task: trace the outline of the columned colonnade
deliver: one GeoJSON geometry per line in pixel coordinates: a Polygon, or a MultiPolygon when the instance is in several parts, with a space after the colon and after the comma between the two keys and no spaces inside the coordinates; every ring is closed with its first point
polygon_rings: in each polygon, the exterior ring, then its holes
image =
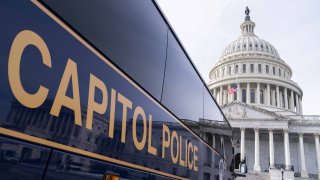
{"type": "MultiPolygon", "coordinates": [[[[286,170],[290,171],[292,166],[290,156],[289,134],[289,130],[287,129],[283,129],[284,139],[284,144],[285,170],[286,170]]],[[[259,132],[259,128],[254,128],[255,146],[255,151],[254,149],[255,154],[254,167],[254,171],[259,172],[261,171],[260,162],[260,145],[259,132]]],[[[300,161],[301,173],[301,177],[308,177],[308,172],[307,172],[304,148],[303,137],[303,133],[299,133],[299,143],[300,161]]],[[[271,169],[275,168],[274,144],[274,140],[273,136],[274,130],[280,130],[278,129],[268,129],[269,131],[269,159],[270,167],[271,169]]],[[[240,150],[240,161],[244,160],[245,158],[245,132],[246,128],[241,126],[240,130],[241,134],[240,150]]],[[[317,133],[312,135],[314,135],[317,162],[318,172],[318,177],[320,174],[320,153],[319,134],[317,133]]]]}
{"type": "Polygon", "coordinates": [[[302,109],[302,105],[301,101],[302,97],[302,94],[286,87],[282,86],[265,83],[252,83],[249,82],[245,83],[237,83],[225,85],[220,86],[213,88],[213,95],[217,100],[220,106],[224,105],[233,101],[243,102],[243,103],[260,105],[261,104],[269,106],[272,106],[280,108],[284,108],[295,112],[299,114],[303,114],[302,109]],[[237,88],[237,93],[232,94],[228,94],[226,91],[232,87],[237,88]]]}

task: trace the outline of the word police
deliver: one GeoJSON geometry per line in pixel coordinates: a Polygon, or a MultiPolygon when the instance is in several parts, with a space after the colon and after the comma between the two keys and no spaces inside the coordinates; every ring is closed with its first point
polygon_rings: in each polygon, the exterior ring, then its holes
{"type": "MultiPolygon", "coordinates": [[[[109,126],[108,137],[112,139],[114,138],[115,115],[116,103],[120,103],[122,107],[121,142],[126,144],[127,122],[127,111],[133,111],[132,123],[132,136],[127,136],[133,138],[134,145],[139,150],[147,149],[148,153],[158,156],[159,150],[152,145],[152,115],[145,112],[142,106],[137,106],[134,107],[132,101],[119,92],[112,88],[108,89],[105,83],[91,72],[88,76],[89,79],[87,112],[85,121],[85,128],[92,130],[93,113],[105,114],[109,107],[109,126]],[[137,121],[142,119],[142,139],[137,137],[137,121]],[[95,102],[95,94],[96,90],[100,91],[102,95],[102,102],[95,102]]],[[[49,91],[55,90],[39,85],[37,92],[31,94],[26,91],[23,86],[20,75],[21,58],[27,46],[32,45],[38,49],[42,57],[42,63],[49,68],[52,68],[52,59],[48,47],[42,38],[34,32],[29,30],[24,30],[17,34],[12,44],[9,56],[8,69],[8,73],[9,83],[14,96],[21,104],[29,108],[37,108],[41,106],[47,98],[49,91]]],[[[68,59],[50,111],[51,115],[58,117],[62,107],[68,108],[74,112],[74,123],[79,126],[84,126],[82,123],[79,84],[77,63],[71,59],[68,59]],[[69,84],[71,86],[73,97],[66,96],[69,84]]],[[[171,158],[173,163],[198,171],[197,163],[198,159],[198,147],[192,144],[191,140],[183,139],[176,131],[172,131],[164,123],[162,126],[162,141],[161,158],[171,158]]]]}

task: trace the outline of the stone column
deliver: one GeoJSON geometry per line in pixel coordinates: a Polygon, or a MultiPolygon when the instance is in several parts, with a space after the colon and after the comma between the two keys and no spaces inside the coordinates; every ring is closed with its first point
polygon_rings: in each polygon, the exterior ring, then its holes
{"type": "Polygon", "coordinates": [[[299,105],[298,94],[296,92],[296,112],[300,114],[300,109],[299,105]]]}
{"type": "Polygon", "coordinates": [[[267,100],[266,101],[266,105],[268,105],[269,107],[270,103],[270,84],[267,84],[267,92],[266,96],[267,100]]]}
{"type": "Polygon", "coordinates": [[[300,153],[301,169],[301,177],[306,178],[308,178],[308,172],[306,171],[306,167],[305,156],[304,149],[303,134],[301,133],[299,133],[299,139],[300,153]]]}
{"type": "Polygon", "coordinates": [[[320,179],[320,151],[319,138],[319,134],[314,134],[315,138],[316,155],[317,159],[318,173],[318,179],[320,179]]]}
{"type": "Polygon", "coordinates": [[[290,151],[289,137],[289,133],[288,129],[285,129],[284,132],[284,140],[285,156],[285,165],[286,165],[285,169],[287,170],[291,170],[291,166],[290,151]]]}
{"type": "MultiPolygon", "coordinates": [[[[212,134],[212,146],[215,150],[216,149],[216,145],[215,134],[212,134]]],[[[215,161],[216,157],[213,153],[212,158],[212,164],[215,164],[215,161]]]]}
{"type": "Polygon", "coordinates": [[[302,101],[302,97],[300,95],[299,102],[300,112],[301,116],[303,113],[301,99],[302,101]]]}
{"type": "Polygon", "coordinates": [[[220,136],[220,141],[222,146],[220,147],[222,147],[221,152],[221,154],[225,157],[226,157],[225,150],[224,137],[222,136],[220,136]]]}
{"type": "Polygon", "coordinates": [[[287,93],[287,89],[288,88],[284,87],[284,96],[285,102],[284,102],[285,104],[285,108],[288,109],[288,100],[287,93]]]}
{"type": "Polygon", "coordinates": [[[260,161],[260,147],[259,143],[260,145],[259,134],[259,129],[257,128],[254,129],[255,135],[255,156],[254,171],[259,172],[261,172],[260,161]]]}
{"type": "Polygon", "coordinates": [[[215,134],[212,133],[212,146],[215,150],[216,147],[215,134]]]}
{"type": "Polygon", "coordinates": [[[223,92],[224,96],[223,100],[223,104],[227,104],[228,102],[228,97],[227,90],[226,90],[224,91],[223,92]]]}
{"type": "Polygon", "coordinates": [[[275,95],[275,91],[273,89],[272,92],[272,105],[275,106],[276,105],[275,101],[276,101],[275,95]]]}
{"type": "Polygon", "coordinates": [[[228,99],[227,97],[227,101],[228,103],[232,102],[232,95],[234,94],[228,94],[227,92],[231,87],[230,83],[228,86],[228,90],[226,91],[227,95],[228,99]]]}
{"type": "Polygon", "coordinates": [[[219,97],[219,103],[221,107],[223,104],[223,96],[222,98],[223,94],[223,88],[224,87],[220,86],[219,97]]]}
{"type": "Polygon", "coordinates": [[[241,102],[241,90],[240,83],[237,83],[237,101],[240,102],[241,102]]]}
{"type": "Polygon", "coordinates": [[[293,112],[294,108],[294,97],[293,90],[291,90],[290,100],[291,98],[290,103],[290,108],[293,112]]]}
{"type": "Polygon", "coordinates": [[[277,96],[277,101],[276,99],[277,103],[277,107],[280,107],[280,94],[279,87],[277,84],[276,88],[277,96]]]}
{"type": "Polygon", "coordinates": [[[249,104],[250,102],[250,83],[247,83],[247,87],[246,94],[247,98],[246,96],[246,103],[249,104]]]}
{"type": "Polygon", "coordinates": [[[243,127],[239,129],[241,130],[241,135],[240,148],[240,161],[246,160],[245,159],[245,128],[243,127]]]}
{"type": "Polygon", "coordinates": [[[270,168],[275,168],[274,163],[274,144],[273,133],[273,129],[269,129],[269,148],[270,164],[270,168]]]}
{"type": "Polygon", "coordinates": [[[257,102],[255,103],[260,104],[261,100],[260,99],[260,83],[257,83],[257,94],[256,92],[257,96],[257,102]]]}

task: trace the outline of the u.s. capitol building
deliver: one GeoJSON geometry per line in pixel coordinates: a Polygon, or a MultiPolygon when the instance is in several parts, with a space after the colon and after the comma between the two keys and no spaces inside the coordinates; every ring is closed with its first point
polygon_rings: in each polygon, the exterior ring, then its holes
{"type": "Polygon", "coordinates": [[[315,178],[320,178],[320,148],[319,144],[320,122],[320,116],[307,116],[303,115],[302,101],[303,93],[301,87],[291,79],[293,72],[289,65],[282,59],[274,46],[268,42],[258,37],[254,32],[255,24],[250,18],[248,7],[245,12],[245,20],[240,26],[241,32],[241,36],[230,44],[223,50],[222,55],[218,62],[214,65],[209,75],[210,79],[209,88],[219,104],[233,128],[233,141],[235,149],[235,166],[238,170],[240,161],[245,161],[248,168],[248,173],[259,173],[267,176],[271,179],[281,179],[283,174],[284,179],[293,179],[294,177],[315,178]]]}

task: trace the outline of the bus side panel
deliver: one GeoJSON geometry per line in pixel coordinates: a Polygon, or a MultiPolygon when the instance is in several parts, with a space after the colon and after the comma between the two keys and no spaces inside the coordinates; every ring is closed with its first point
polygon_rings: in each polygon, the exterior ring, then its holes
{"type": "MultiPolygon", "coordinates": [[[[110,63],[85,45],[48,15],[48,11],[42,10],[30,1],[13,0],[4,2],[0,1],[0,21],[5,24],[0,30],[0,93],[0,133],[71,152],[98,157],[102,159],[110,158],[116,163],[128,166],[139,169],[148,168],[163,174],[186,177],[193,179],[203,179],[199,175],[204,166],[205,153],[209,147],[183,125],[173,116],[110,63]],[[19,51],[21,42],[30,40],[31,34],[33,38],[32,45],[27,45],[20,56],[10,56],[11,52],[19,51]],[[20,80],[25,92],[33,97],[27,101],[16,88],[20,80]],[[46,96],[39,104],[33,104],[39,99],[34,96],[40,88],[48,90],[40,97],[46,96]],[[45,64],[42,55],[45,51],[49,51],[52,66],[45,64]],[[100,103],[104,105],[104,110],[96,110],[100,103]],[[74,103],[69,103],[72,98],[74,103]],[[90,109],[95,104],[95,109],[90,109]],[[42,41],[42,45],[36,44],[42,41]]],[[[67,168],[70,165],[61,165],[67,168]]],[[[224,166],[219,164],[218,168],[224,166]]],[[[70,172],[77,170],[73,168],[70,172]]]]}
{"type": "Polygon", "coordinates": [[[110,174],[115,175],[125,179],[138,180],[145,180],[149,179],[149,173],[143,172],[128,168],[107,163],[67,153],[59,151],[53,151],[47,170],[44,180],[63,180],[67,179],[72,180],[72,179],[81,180],[102,180],[105,174],[110,174]]]}
{"type": "Polygon", "coordinates": [[[4,137],[0,137],[0,174],[1,180],[19,180],[21,179],[40,180],[42,177],[45,169],[46,163],[49,157],[50,151],[49,149],[15,140],[6,138],[4,137]]]}

